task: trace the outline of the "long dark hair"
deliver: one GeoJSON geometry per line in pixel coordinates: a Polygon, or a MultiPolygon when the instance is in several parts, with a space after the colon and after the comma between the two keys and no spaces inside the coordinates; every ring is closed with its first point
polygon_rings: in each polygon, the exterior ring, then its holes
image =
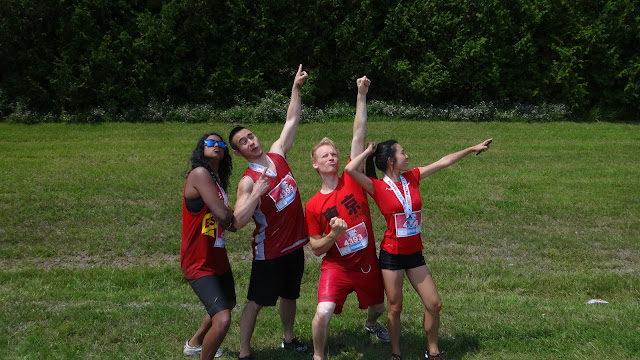
{"type": "Polygon", "coordinates": [[[209,136],[213,135],[217,136],[221,139],[224,139],[218,134],[214,132],[213,133],[205,134],[201,137],[192,153],[187,166],[187,175],[192,170],[198,167],[204,167],[211,173],[212,177],[218,181],[221,186],[225,191],[227,190],[229,178],[231,174],[233,166],[231,157],[229,153],[228,146],[223,149],[224,155],[219,165],[217,176],[213,174],[209,161],[204,155],[204,149],[205,147],[204,142],[209,136]]]}
{"type": "Polygon", "coordinates": [[[387,169],[387,159],[391,158],[394,163],[395,161],[395,155],[396,149],[393,145],[398,143],[395,139],[391,139],[377,144],[375,152],[367,157],[366,162],[366,170],[365,172],[367,176],[373,178],[377,178],[375,167],[376,167],[384,173],[387,169]]]}

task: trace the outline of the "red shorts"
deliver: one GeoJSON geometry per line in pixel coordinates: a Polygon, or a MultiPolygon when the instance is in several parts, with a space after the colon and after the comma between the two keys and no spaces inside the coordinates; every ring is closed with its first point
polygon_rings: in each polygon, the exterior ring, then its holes
{"type": "Polygon", "coordinates": [[[336,303],[335,314],[340,314],[347,297],[351,292],[355,291],[359,302],[359,309],[366,309],[370,306],[380,304],[384,302],[384,290],[381,272],[379,267],[375,266],[365,273],[364,271],[347,271],[331,268],[327,268],[322,270],[319,282],[318,293],[318,303],[323,302],[332,302],[336,303]]]}

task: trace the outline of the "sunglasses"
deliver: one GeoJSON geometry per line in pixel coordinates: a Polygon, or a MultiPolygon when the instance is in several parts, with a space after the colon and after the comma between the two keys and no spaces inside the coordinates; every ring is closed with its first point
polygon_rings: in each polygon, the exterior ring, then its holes
{"type": "Polygon", "coordinates": [[[204,140],[204,142],[205,146],[209,147],[213,147],[217,144],[220,148],[225,149],[226,147],[226,145],[224,141],[220,141],[208,139],[206,140],[204,140]]]}

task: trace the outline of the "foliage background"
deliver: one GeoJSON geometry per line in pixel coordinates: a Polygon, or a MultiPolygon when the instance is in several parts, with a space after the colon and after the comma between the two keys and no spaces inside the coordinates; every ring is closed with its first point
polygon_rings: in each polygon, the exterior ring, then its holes
{"type": "Polygon", "coordinates": [[[637,1],[501,0],[400,1],[382,0],[346,1],[322,0],[306,3],[287,0],[252,1],[150,0],[0,0],[0,118],[31,111],[43,114],[88,114],[84,119],[109,117],[116,120],[139,121],[141,109],[159,103],[176,109],[187,104],[206,104],[222,110],[244,101],[251,102],[288,93],[295,69],[301,62],[311,75],[303,95],[305,104],[316,106],[351,100],[356,77],[365,74],[376,81],[375,99],[437,105],[451,104],[466,105],[484,101],[541,105],[548,103],[563,104],[573,110],[598,108],[640,110],[640,9],[637,1]]]}

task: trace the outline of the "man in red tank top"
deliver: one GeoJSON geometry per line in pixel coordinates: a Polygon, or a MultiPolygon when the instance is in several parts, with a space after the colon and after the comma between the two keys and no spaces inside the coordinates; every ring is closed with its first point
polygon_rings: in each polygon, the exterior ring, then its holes
{"type": "MultiPolygon", "coordinates": [[[[384,311],[384,292],[382,278],[376,254],[375,242],[366,192],[348,175],[339,176],[339,162],[337,148],[331,140],[325,138],[311,150],[312,163],[322,180],[322,188],[306,203],[306,221],[308,226],[311,249],[317,257],[324,255],[321,267],[321,273],[318,290],[317,310],[312,323],[314,350],[314,360],[324,360],[326,345],[330,328],[330,320],[333,314],[340,314],[348,294],[355,291],[359,301],[359,308],[368,310],[364,330],[376,335],[378,339],[389,342],[388,330],[376,321],[384,311]]],[[[366,132],[366,97],[370,83],[366,76],[357,80],[358,91],[351,149],[351,158],[355,157],[363,151],[366,132]]]]}
{"type": "Polygon", "coordinates": [[[280,299],[279,313],[283,327],[282,348],[295,350],[307,353],[309,348],[294,337],[293,327],[296,311],[296,300],[300,294],[300,287],[304,266],[304,254],[303,247],[308,241],[301,199],[295,180],[286,160],[286,154],[292,147],[301,115],[301,105],[300,90],[308,75],[300,65],[294,80],[287,118],[280,136],[271,147],[269,152],[265,154],[257,137],[250,130],[243,127],[234,127],[229,136],[229,142],[236,155],[244,157],[248,162],[248,167],[238,185],[236,205],[234,212],[234,228],[239,229],[246,225],[253,217],[255,224],[252,243],[253,257],[251,275],[247,297],[248,301],[242,312],[240,323],[240,348],[239,359],[251,359],[250,341],[254,330],[257,316],[263,306],[275,306],[280,299]],[[255,200],[251,195],[255,183],[261,177],[266,178],[270,184],[268,192],[255,200]]]}

